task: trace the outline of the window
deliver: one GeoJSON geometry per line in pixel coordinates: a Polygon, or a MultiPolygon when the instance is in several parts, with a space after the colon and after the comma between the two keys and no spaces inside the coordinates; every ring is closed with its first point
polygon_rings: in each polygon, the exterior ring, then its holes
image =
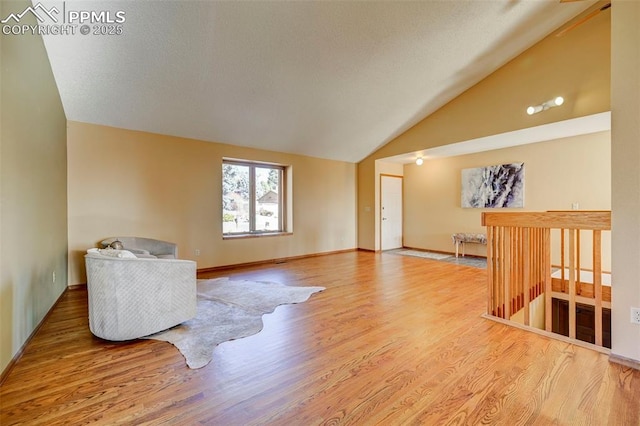
{"type": "Polygon", "coordinates": [[[286,168],[280,165],[225,159],[222,166],[223,222],[223,235],[229,235],[279,233],[285,231],[284,217],[285,217],[284,193],[286,168]]]}

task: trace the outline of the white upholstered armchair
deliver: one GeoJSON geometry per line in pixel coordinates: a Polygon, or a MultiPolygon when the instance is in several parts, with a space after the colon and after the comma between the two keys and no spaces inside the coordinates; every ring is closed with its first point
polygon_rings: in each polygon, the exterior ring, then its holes
{"type": "Polygon", "coordinates": [[[93,249],[85,255],[89,304],[89,326],[93,334],[104,339],[118,341],[139,338],[169,328],[194,317],[196,313],[196,262],[186,260],[153,258],[118,257],[114,255],[117,250],[111,251],[109,255],[99,253],[103,250],[93,249]]]}

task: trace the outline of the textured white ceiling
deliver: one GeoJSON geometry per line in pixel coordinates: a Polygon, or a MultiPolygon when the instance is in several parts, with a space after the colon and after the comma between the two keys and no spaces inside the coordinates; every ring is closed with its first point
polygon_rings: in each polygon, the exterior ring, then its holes
{"type": "Polygon", "coordinates": [[[43,37],[68,120],[78,121],[352,162],[359,161],[419,121],[594,3],[590,1],[565,3],[554,0],[451,0],[412,2],[385,2],[157,1],[41,1],[47,8],[55,5],[66,10],[125,11],[122,35],[53,35],[43,37]]]}

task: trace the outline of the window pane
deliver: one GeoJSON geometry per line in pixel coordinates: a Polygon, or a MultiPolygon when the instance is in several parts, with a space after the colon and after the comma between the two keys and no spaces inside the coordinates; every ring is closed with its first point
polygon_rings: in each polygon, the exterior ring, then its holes
{"type": "Polygon", "coordinates": [[[249,222],[250,212],[250,191],[249,166],[227,164],[223,164],[223,233],[250,232],[250,226],[249,222]]]}
{"type": "Polygon", "coordinates": [[[280,169],[257,167],[255,169],[255,231],[280,231],[280,193],[281,171],[280,169]]]}

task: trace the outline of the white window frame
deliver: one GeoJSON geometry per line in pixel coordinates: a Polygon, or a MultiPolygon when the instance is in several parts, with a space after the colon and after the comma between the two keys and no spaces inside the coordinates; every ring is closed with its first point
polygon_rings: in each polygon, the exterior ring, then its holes
{"type": "Polygon", "coordinates": [[[248,236],[262,236],[287,234],[291,233],[287,226],[288,221],[287,213],[290,200],[287,195],[290,184],[288,180],[290,177],[290,166],[280,164],[228,158],[223,158],[222,162],[221,171],[223,170],[225,165],[233,165],[247,167],[249,168],[249,231],[231,232],[223,232],[223,238],[234,238],[248,236]],[[273,169],[278,170],[280,173],[278,192],[278,230],[256,230],[256,185],[255,172],[256,168],[273,169]]]}

